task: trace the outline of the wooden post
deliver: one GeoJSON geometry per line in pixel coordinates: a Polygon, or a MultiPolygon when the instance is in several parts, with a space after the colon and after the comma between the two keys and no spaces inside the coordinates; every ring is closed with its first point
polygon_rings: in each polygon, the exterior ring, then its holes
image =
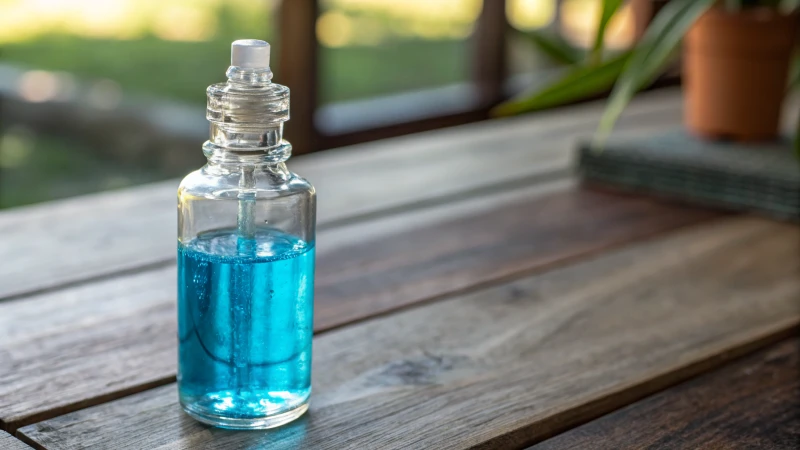
{"type": "Polygon", "coordinates": [[[316,23],[318,15],[318,0],[283,0],[280,5],[279,22],[280,34],[278,76],[275,81],[290,87],[290,120],[286,125],[285,136],[293,145],[293,154],[309,153],[317,150],[317,135],[313,120],[317,104],[317,74],[318,45],[316,35],[316,23]]]}
{"type": "Polygon", "coordinates": [[[506,60],[506,32],[508,26],[506,16],[506,0],[484,0],[481,14],[477,22],[475,31],[473,35],[473,54],[472,65],[473,81],[478,86],[481,107],[493,106],[504,98],[504,85],[507,73],[506,60]]]}

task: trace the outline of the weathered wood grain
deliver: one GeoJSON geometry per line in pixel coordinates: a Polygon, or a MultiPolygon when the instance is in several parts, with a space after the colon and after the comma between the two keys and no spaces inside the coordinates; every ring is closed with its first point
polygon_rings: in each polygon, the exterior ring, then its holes
{"type": "Polygon", "coordinates": [[[30,450],[30,447],[18,439],[15,438],[4,431],[0,431],[0,450],[30,450]]]}
{"type": "Polygon", "coordinates": [[[800,448],[800,339],[793,338],[774,345],[747,357],[691,380],[534,446],[529,450],[589,450],[630,448],[643,449],[742,449],[785,450],[800,448]]]}
{"type": "MultiPolygon", "coordinates": [[[[425,226],[421,225],[379,239],[363,241],[369,229],[388,231],[391,226],[367,223],[346,229],[349,239],[358,239],[358,243],[319,253],[316,287],[325,306],[316,310],[315,319],[318,330],[325,330],[411,304],[435,299],[465,289],[471,289],[579,258],[631,241],[720,216],[717,212],[701,209],[690,209],[654,202],[650,199],[580,190],[564,192],[459,216],[453,215],[446,221],[425,226]]],[[[410,213],[392,221],[397,224],[416,223],[414,215],[410,213]]],[[[448,211],[437,208],[430,213],[439,215],[448,211]]]]}
{"type": "MultiPolygon", "coordinates": [[[[717,213],[662,204],[643,199],[573,189],[570,182],[556,182],[509,192],[504,192],[321,232],[318,238],[315,329],[320,331],[477,286],[494,283],[665,231],[717,217],[717,213]]],[[[0,426],[10,429],[172,381],[175,373],[175,268],[167,267],[108,279],[27,298],[0,303],[0,426]]]]}
{"type": "MultiPolygon", "coordinates": [[[[289,163],[290,168],[308,178],[317,187],[320,230],[417,205],[447,202],[472,195],[490,187],[517,186],[564,175],[568,170],[575,139],[592,134],[603,106],[598,102],[545,114],[494,121],[425,133],[294,158],[289,163]]],[[[0,256],[0,298],[15,297],[118,273],[162,266],[175,259],[177,180],[115,192],[103,193],[0,212],[0,256]],[[46,249],[49,257],[42,258],[42,249],[46,249]]],[[[680,124],[681,102],[675,90],[664,93],[652,93],[632,105],[620,125],[621,130],[642,133],[680,124]]]]}
{"type": "Polygon", "coordinates": [[[606,253],[594,259],[551,272],[329,332],[315,338],[312,407],[306,418],[272,432],[232,432],[206,427],[181,414],[172,384],[19,429],[21,435],[52,450],[97,445],[115,448],[201,449],[268,448],[519,448],[620,407],[778,339],[797,328],[800,317],[796,302],[800,292],[799,227],[750,218],[728,218],[680,231],[665,238],[606,253]]]}

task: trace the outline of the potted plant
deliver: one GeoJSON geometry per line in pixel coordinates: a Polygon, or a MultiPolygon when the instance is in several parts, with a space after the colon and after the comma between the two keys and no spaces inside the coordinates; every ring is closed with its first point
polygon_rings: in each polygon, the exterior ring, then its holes
{"type": "MultiPolygon", "coordinates": [[[[685,96],[685,123],[690,132],[703,137],[749,140],[774,138],[778,133],[781,105],[787,91],[792,53],[795,46],[800,15],[800,0],[672,0],[662,7],[636,46],[628,51],[606,58],[603,53],[603,34],[608,23],[624,0],[603,0],[603,7],[594,44],[585,61],[575,66],[556,82],[498,106],[493,112],[497,115],[509,115],[558,105],[601,93],[613,88],[598,130],[598,139],[604,139],[633,95],[656,79],[681,43],[685,41],[682,76],[685,96]]],[[[789,85],[800,85],[800,69],[789,85]]],[[[534,41],[540,43],[544,37],[538,35],[534,41]]]]}

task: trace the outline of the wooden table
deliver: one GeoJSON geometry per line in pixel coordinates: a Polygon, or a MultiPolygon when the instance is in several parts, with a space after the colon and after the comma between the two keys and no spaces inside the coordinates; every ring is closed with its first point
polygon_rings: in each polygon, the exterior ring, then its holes
{"type": "MultiPolygon", "coordinates": [[[[799,405],[800,229],[795,225],[580,188],[571,174],[571,157],[576,139],[591,135],[603,105],[592,103],[546,113],[455,128],[292,159],[290,167],[312,180],[320,194],[312,407],[307,415],[288,426],[265,432],[234,432],[204,426],[182,414],[176,398],[175,237],[175,181],[21,208],[0,213],[0,428],[0,449],[36,448],[189,449],[281,448],[428,449],[453,448],[793,448],[800,435],[799,405]]],[[[681,103],[676,90],[642,95],[626,112],[619,131],[642,134],[679,126],[681,103]]]]}

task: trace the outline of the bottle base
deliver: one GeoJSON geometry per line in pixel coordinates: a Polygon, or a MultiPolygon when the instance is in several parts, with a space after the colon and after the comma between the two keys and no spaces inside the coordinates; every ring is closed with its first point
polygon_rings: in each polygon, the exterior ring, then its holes
{"type": "Polygon", "coordinates": [[[191,417],[200,422],[220,428],[239,430],[257,430],[275,428],[293,421],[299,418],[307,411],[309,406],[307,398],[303,403],[287,411],[272,415],[254,418],[236,418],[228,417],[213,413],[205,409],[201,409],[182,403],[183,410],[191,417]]]}

